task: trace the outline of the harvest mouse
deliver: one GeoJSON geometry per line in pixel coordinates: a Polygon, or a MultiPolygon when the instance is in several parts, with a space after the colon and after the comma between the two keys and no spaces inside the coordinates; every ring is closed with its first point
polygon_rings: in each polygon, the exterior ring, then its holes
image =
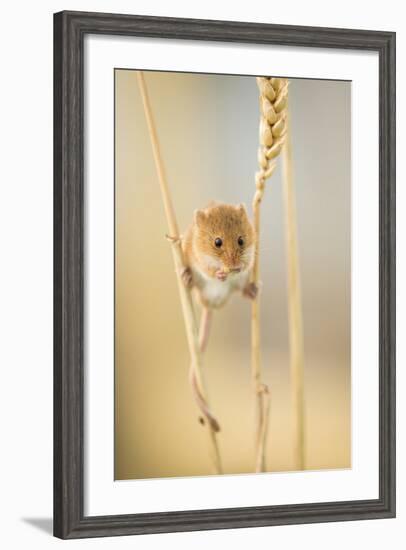
{"type": "MultiPolygon", "coordinates": [[[[206,208],[195,211],[193,222],[182,239],[185,266],[182,272],[182,279],[185,285],[194,290],[203,308],[199,337],[200,350],[204,352],[207,342],[212,310],[223,306],[228,300],[232,293],[239,291],[245,296],[254,300],[258,291],[257,286],[250,280],[255,254],[255,231],[248,217],[244,204],[234,205],[213,203],[206,208]]],[[[217,421],[209,410],[206,402],[199,390],[192,369],[191,371],[191,383],[198,405],[215,431],[220,429],[217,421]]]]}
{"type": "Polygon", "coordinates": [[[254,263],[255,247],[255,233],[244,205],[215,204],[203,210],[195,211],[193,222],[182,241],[185,263],[185,267],[182,273],[182,279],[187,286],[196,289],[198,298],[203,306],[210,309],[219,308],[225,304],[233,292],[240,291],[246,296],[253,299],[257,295],[257,290],[254,284],[250,282],[250,273],[254,263]]]}

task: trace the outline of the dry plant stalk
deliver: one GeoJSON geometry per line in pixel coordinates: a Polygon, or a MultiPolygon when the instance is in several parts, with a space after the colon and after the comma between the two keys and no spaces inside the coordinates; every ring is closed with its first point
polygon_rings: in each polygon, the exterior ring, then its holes
{"type": "Polygon", "coordinates": [[[297,237],[296,216],[296,205],[292,169],[292,150],[289,117],[287,117],[287,133],[286,140],[283,150],[283,178],[285,213],[285,223],[288,277],[288,304],[290,355],[290,363],[294,433],[293,437],[294,443],[294,454],[295,468],[299,470],[305,469],[304,401],[304,353],[303,320],[301,304],[301,293],[297,237]]]}
{"type": "MultiPolygon", "coordinates": [[[[137,77],[152,146],[154,158],[167,220],[174,262],[186,331],[187,339],[191,360],[191,365],[200,394],[206,403],[208,403],[206,390],[204,384],[201,365],[201,356],[199,346],[199,337],[192,299],[190,291],[183,283],[181,277],[181,272],[184,265],[180,235],[168,185],[158,139],[147,89],[143,72],[138,70],[137,77]]],[[[207,429],[209,433],[210,452],[214,467],[215,473],[220,474],[222,470],[221,460],[216,433],[210,423],[206,422],[207,429]]]]}
{"type": "MultiPolygon", "coordinates": [[[[256,191],[252,203],[256,236],[256,252],[252,276],[252,280],[257,286],[259,283],[259,252],[260,230],[260,206],[264,193],[266,180],[273,174],[276,166],[276,157],[280,154],[285,140],[288,87],[288,79],[265,77],[257,77],[257,83],[259,88],[260,114],[260,123],[258,159],[260,169],[256,174],[255,180],[256,184],[256,191]]],[[[251,320],[252,354],[251,358],[253,386],[256,401],[255,472],[266,472],[266,442],[269,420],[270,398],[269,389],[262,381],[262,372],[260,342],[260,312],[259,301],[257,297],[252,303],[251,320]]]]}

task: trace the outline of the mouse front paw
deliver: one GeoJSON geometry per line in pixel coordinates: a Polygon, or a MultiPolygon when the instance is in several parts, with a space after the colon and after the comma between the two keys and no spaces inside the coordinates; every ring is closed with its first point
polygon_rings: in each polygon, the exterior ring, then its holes
{"type": "Polygon", "coordinates": [[[243,291],[243,295],[248,298],[252,300],[254,300],[257,296],[259,292],[259,287],[256,283],[252,282],[250,282],[244,287],[243,291]]]}
{"type": "Polygon", "coordinates": [[[190,267],[184,267],[181,272],[181,278],[183,282],[183,283],[187,288],[191,288],[193,285],[193,278],[192,271],[190,267]]]}
{"type": "Polygon", "coordinates": [[[216,270],[215,276],[218,280],[222,281],[226,281],[228,275],[222,270],[218,270],[217,272],[216,270]]]}

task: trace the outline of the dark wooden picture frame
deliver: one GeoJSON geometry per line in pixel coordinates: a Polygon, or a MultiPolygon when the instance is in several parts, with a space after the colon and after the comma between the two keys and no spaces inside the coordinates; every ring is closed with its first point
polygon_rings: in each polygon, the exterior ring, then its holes
{"type": "Polygon", "coordinates": [[[61,538],[72,538],[262,526],[395,517],[395,34],[390,32],[305,27],[93,13],[61,12],[54,15],[54,535],[61,538]],[[83,334],[83,264],[84,260],[83,169],[83,42],[85,34],[97,34],[281,45],[375,51],[379,53],[379,252],[379,499],[371,500],[253,507],[90,517],[84,515],[83,504],[84,488],[83,455],[84,444],[83,351],[85,344],[83,334]]]}

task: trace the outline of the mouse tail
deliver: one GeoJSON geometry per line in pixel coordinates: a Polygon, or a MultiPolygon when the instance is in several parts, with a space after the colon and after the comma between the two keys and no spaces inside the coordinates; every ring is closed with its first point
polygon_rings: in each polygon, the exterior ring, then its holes
{"type": "Polygon", "coordinates": [[[202,310],[199,331],[199,348],[201,353],[204,353],[205,349],[206,349],[209,336],[212,316],[212,312],[210,308],[204,306],[202,310]]]}
{"type": "MultiPolygon", "coordinates": [[[[220,425],[210,410],[207,402],[200,390],[193,367],[191,365],[190,372],[190,382],[195,400],[200,410],[209,423],[214,432],[220,432],[220,425]]],[[[210,329],[212,314],[211,310],[207,307],[203,307],[199,330],[199,349],[202,354],[205,350],[207,345],[210,329]]]]}
{"type": "Polygon", "coordinates": [[[203,416],[199,419],[201,423],[204,423],[204,418],[207,420],[214,432],[220,432],[220,426],[217,420],[212,413],[209,408],[208,404],[206,400],[201,393],[197,382],[196,375],[194,371],[193,367],[191,367],[190,372],[190,381],[194,397],[197,404],[203,416]]]}

